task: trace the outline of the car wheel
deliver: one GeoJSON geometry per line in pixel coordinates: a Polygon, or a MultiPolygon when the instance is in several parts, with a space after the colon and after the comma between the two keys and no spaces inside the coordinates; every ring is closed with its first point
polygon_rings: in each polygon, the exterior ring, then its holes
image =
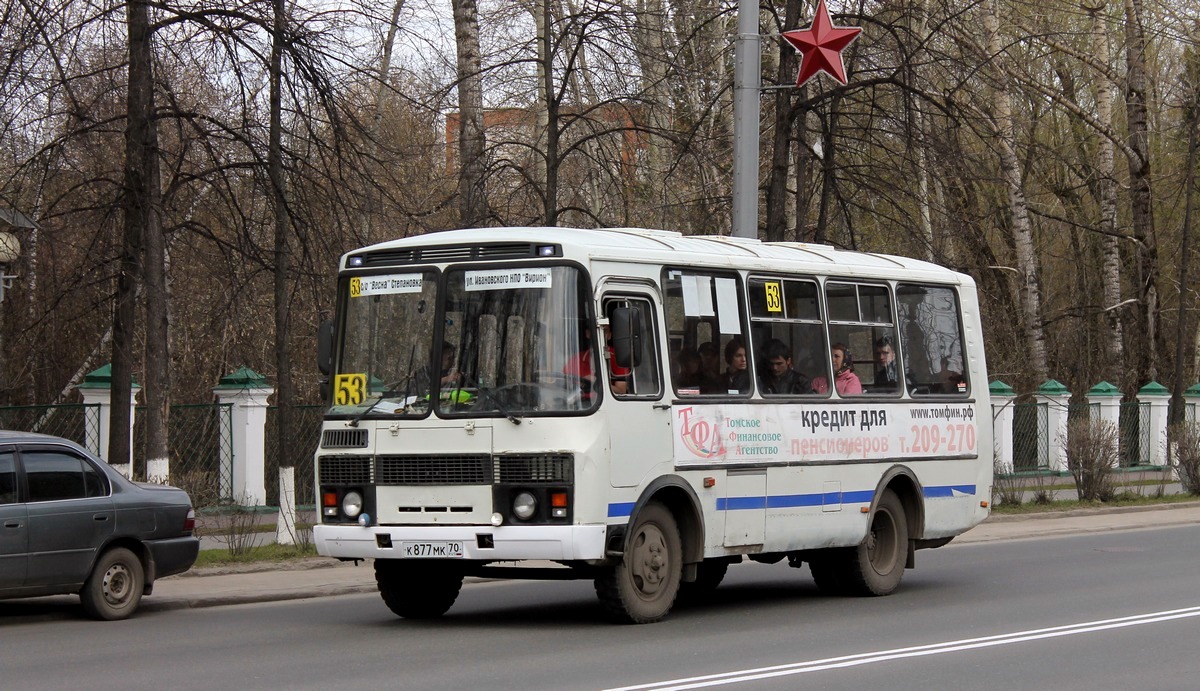
{"type": "Polygon", "coordinates": [[[145,581],[144,569],[140,560],[133,552],[124,548],[113,548],[101,555],[80,594],[83,607],[89,616],[102,620],[118,620],[127,618],[137,609],[143,593],[145,581]]]}

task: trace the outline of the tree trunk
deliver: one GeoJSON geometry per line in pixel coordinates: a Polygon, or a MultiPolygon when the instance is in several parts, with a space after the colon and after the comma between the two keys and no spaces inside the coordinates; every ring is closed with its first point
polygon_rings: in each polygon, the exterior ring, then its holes
{"type": "Polygon", "coordinates": [[[986,6],[984,21],[988,37],[988,50],[992,60],[991,72],[995,82],[995,92],[993,96],[993,119],[1003,178],[1008,192],[1010,219],[1018,270],[1020,274],[1021,317],[1030,374],[1035,378],[1034,385],[1040,384],[1049,378],[1042,321],[1039,275],[1026,199],[1024,194],[1022,172],[1016,150],[1011,98],[1005,75],[1000,41],[999,20],[994,1],[986,6]]]}
{"type": "Polygon", "coordinates": [[[1133,361],[1137,369],[1138,385],[1158,379],[1155,353],[1162,351],[1157,325],[1159,309],[1157,287],[1157,249],[1152,200],[1151,162],[1146,94],[1148,86],[1146,46],[1143,18],[1142,0],[1125,0],[1126,28],[1126,59],[1128,67],[1126,82],[1126,108],[1130,147],[1136,155],[1129,158],[1132,233],[1137,240],[1137,288],[1139,323],[1138,340],[1134,347],[1133,361]]]}
{"type": "MultiPolygon", "coordinates": [[[[1098,180],[1097,185],[1100,209],[1099,227],[1103,234],[1101,241],[1103,256],[1103,303],[1107,327],[1105,371],[1110,381],[1120,386],[1124,381],[1123,332],[1121,312],[1116,306],[1121,302],[1120,248],[1117,234],[1117,184],[1114,176],[1115,160],[1114,143],[1107,136],[1099,136],[1098,141],[1097,160],[1098,180]]],[[[1093,70],[1097,121],[1103,127],[1112,128],[1113,87],[1107,75],[1100,70],[1093,70]]],[[[1107,37],[1101,12],[1104,6],[1089,6],[1085,0],[1083,8],[1091,16],[1093,56],[1107,66],[1111,64],[1107,37]]]]}
{"type": "MultiPolygon", "coordinates": [[[[773,242],[786,240],[787,204],[787,192],[792,126],[799,112],[792,104],[789,90],[777,89],[774,96],[774,127],[772,145],[771,164],[767,182],[766,199],[765,240],[773,242]]],[[[776,83],[781,86],[795,79],[796,61],[795,51],[788,47],[782,47],[780,53],[776,83]]],[[[783,32],[797,29],[804,6],[801,0],[786,0],[783,32]]]]}
{"type": "Polygon", "coordinates": [[[152,202],[148,196],[150,171],[146,168],[153,110],[153,81],[151,35],[148,4],[142,0],[131,0],[126,6],[129,57],[123,200],[123,235],[112,334],[112,405],[109,444],[106,460],[112,465],[133,467],[130,444],[134,331],[136,327],[136,293],[140,272],[144,239],[152,202]]]}
{"type": "Polygon", "coordinates": [[[484,185],[485,149],[482,90],[482,66],[477,5],[476,0],[452,0],[457,52],[457,85],[460,115],[459,124],[459,183],[460,223],[462,227],[476,227],[484,224],[487,218],[487,205],[484,185]]]}
{"type": "Polygon", "coordinates": [[[272,46],[269,69],[270,91],[270,114],[268,156],[268,169],[274,218],[274,282],[276,386],[276,447],[279,468],[293,467],[292,444],[292,414],[293,392],[288,341],[290,317],[290,300],[288,281],[291,265],[291,251],[289,246],[290,214],[287,195],[282,148],[282,104],[283,52],[286,38],[287,18],[286,0],[272,0],[273,16],[272,46]]]}

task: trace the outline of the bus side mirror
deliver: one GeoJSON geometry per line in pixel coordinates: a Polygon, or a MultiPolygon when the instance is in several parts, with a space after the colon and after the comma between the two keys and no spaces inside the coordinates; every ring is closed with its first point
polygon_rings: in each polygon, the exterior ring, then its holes
{"type": "Polygon", "coordinates": [[[332,367],[333,335],[333,324],[332,320],[326,320],[321,322],[318,328],[317,341],[317,366],[320,373],[324,375],[330,375],[332,367]]]}
{"type": "Polygon", "coordinates": [[[609,321],[612,338],[612,343],[614,358],[617,365],[626,368],[636,367],[640,365],[642,350],[642,337],[643,327],[641,311],[636,307],[626,307],[613,308],[609,321]]]}

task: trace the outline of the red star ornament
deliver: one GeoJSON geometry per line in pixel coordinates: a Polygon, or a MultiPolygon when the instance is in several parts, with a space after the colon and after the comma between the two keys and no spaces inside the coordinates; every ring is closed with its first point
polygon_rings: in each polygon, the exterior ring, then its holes
{"type": "Polygon", "coordinates": [[[797,87],[802,86],[819,72],[824,71],[844,85],[847,81],[841,52],[858,37],[863,29],[856,27],[848,27],[834,26],[824,0],[819,0],[812,23],[807,29],[787,31],[781,35],[801,53],[801,64],[797,80],[797,87]]]}

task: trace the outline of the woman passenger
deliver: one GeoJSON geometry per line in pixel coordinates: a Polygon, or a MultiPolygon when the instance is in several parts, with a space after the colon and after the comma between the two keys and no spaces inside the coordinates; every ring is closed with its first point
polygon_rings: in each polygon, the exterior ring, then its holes
{"type": "MultiPolygon", "coordinates": [[[[831,357],[834,373],[834,383],[839,396],[863,394],[862,385],[854,370],[851,356],[845,345],[841,343],[834,343],[831,347],[831,357]]],[[[815,378],[812,382],[812,387],[815,392],[823,394],[830,390],[827,378],[823,376],[815,378]]]]}

